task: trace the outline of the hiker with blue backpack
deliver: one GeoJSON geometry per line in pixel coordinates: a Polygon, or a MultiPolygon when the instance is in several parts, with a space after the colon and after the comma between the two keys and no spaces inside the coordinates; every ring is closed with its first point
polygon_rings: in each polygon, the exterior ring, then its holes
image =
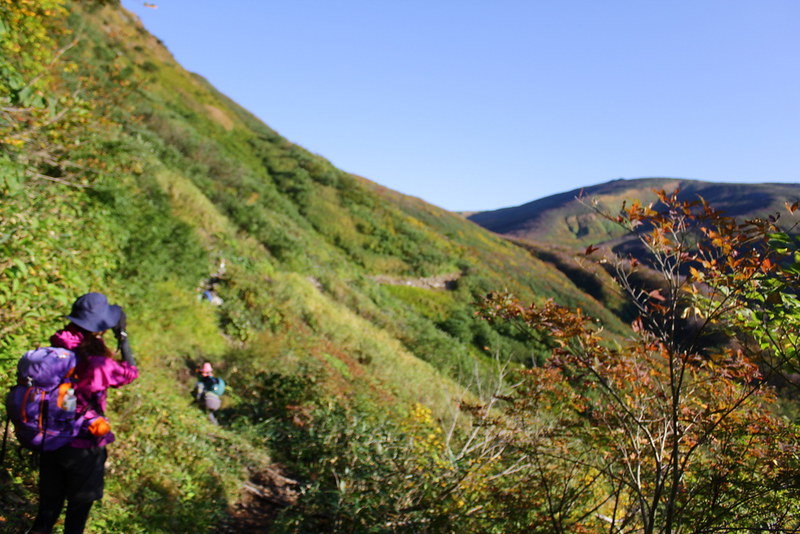
{"type": "Polygon", "coordinates": [[[40,453],[39,482],[39,510],[29,534],[50,534],[66,502],[64,534],[82,534],[93,503],[103,497],[105,466],[107,455],[106,446],[116,440],[106,416],[108,388],[125,386],[137,378],[138,373],[127,336],[125,313],[120,306],[109,304],[105,295],[94,292],[79,297],[72,306],[68,325],[50,338],[51,347],[28,351],[18,364],[18,385],[13,388],[7,398],[7,409],[20,443],[40,453]],[[103,336],[110,329],[117,339],[120,358],[106,345],[103,336]]]}
{"type": "Polygon", "coordinates": [[[221,406],[221,396],[225,390],[225,383],[222,378],[213,376],[213,368],[210,362],[205,362],[199,371],[199,376],[197,381],[193,390],[193,394],[195,401],[202,409],[208,413],[209,420],[214,424],[218,424],[215,413],[221,406]]]}

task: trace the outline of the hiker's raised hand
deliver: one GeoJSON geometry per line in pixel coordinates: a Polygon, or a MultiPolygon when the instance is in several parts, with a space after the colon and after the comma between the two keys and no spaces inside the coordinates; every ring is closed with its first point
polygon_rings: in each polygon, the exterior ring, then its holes
{"type": "Polygon", "coordinates": [[[121,313],[120,318],[117,325],[112,328],[112,330],[118,342],[127,336],[126,327],[127,329],[127,319],[124,310],[121,313]]]}

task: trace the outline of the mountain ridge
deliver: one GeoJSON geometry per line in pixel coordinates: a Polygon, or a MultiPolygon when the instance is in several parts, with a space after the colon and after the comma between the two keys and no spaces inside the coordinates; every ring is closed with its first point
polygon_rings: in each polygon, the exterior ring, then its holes
{"type": "Polygon", "coordinates": [[[621,208],[624,201],[638,200],[644,203],[656,203],[658,199],[654,191],[663,190],[668,193],[679,190],[679,198],[686,200],[704,199],[727,215],[742,219],[775,213],[783,209],[785,202],[793,202],[800,198],[800,184],[772,183],[745,184],[671,178],[639,178],[635,179],[618,179],[549,196],[512,207],[470,214],[468,219],[500,235],[580,249],[590,245],[609,244],[623,235],[622,229],[598,216],[587,203],[594,201],[607,212],[613,213],[621,208]]]}

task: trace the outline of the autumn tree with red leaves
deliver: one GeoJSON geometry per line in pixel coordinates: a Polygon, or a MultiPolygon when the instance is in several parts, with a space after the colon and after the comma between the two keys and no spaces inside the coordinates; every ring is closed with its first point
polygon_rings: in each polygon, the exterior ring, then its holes
{"type": "Polygon", "coordinates": [[[611,218],[636,234],[650,257],[645,265],[630,259],[604,260],[638,311],[630,340],[613,340],[593,318],[550,301],[540,305],[524,305],[508,294],[492,294],[482,303],[481,314],[490,321],[512,321],[549,336],[556,348],[543,366],[522,371],[520,382],[505,399],[509,409],[486,431],[504,445],[504,462],[518,467],[511,475],[495,479],[487,490],[495,501],[491,514],[504,516],[522,532],[684,533],[750,531],[782,532],[800,528],[796,483],[798,451],[796,428],[779,414],[779,399],[763,374],[763,322],[753,321],[754,295],[779,273],[774,249],[767,246],[776,229],[772,220],[734,221],[702,201],[680,201],[677,194],[659,193],[659,207],[632,204],[611,218]],[[645,269],[657,274],[658,286],[640,284],[636,273],[645,269]]]}

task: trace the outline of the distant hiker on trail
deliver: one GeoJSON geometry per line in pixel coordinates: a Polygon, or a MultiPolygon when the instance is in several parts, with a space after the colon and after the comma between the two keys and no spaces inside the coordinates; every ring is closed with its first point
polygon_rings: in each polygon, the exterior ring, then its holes
{"type": "Polygon", "coordinates": [[[120,306],[109,304],[105,295],[93,292],[79,297],[73,304],[70,315],[66,316],[71,322],[52,336],[50,342],[52,346],[74,352],[77,362],[73,374],[75,411],[83,420],[76,437],[64,446],[50,451],[42,444],[39,473],[39,510],[29,534],[50,534],[66,501],[67,505],[63,534],[82,534],[93,503],[103,497],[105,465],[107,456],[106,445],[114,441],[115,437],[105,416],[108,387],[116,388],[130,383],[139,376],[127,337],[125,313],[120,306]],[[107,347],[102,336],[109,328],[114,332],[121,355],[120,362],[114,359],[115,353],[107,347]]]}
{"type": "Polygon", "coordinates": [[[225,387],[225,383],[223,379],[213,376],[213,367],[209,362],[205,362],[199,370],[199,376],[194,388],[193,393],[195,400],[200,407],[208,413],[209,420],[214,424],[218,424],[215,413],[221,406],[221,401],[220,396],[224,393],[225,387]]]}
{"type": "Polygon", "coordinates": [[[221,259],[216,273],[211,275],[200,284],[201,298],[206,300],[212,304],[218,306],[223,304],[223,299],[219,297],[216,291],[216,286],[222,282],[223,282],[226,269],[225,259],[221,259]]]}

